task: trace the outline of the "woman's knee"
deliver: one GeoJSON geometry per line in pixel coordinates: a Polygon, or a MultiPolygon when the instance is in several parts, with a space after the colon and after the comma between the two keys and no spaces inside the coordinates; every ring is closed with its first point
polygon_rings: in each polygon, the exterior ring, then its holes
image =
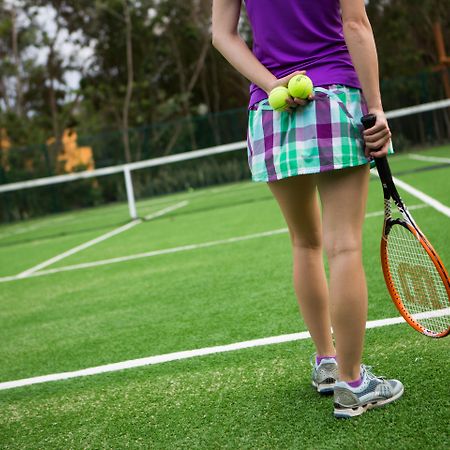
{"type": "Polygon", "coordinates": [[[307,250],[313,250],[322,251],[323,245],[322,237],[320,231],[305,233],[298,233],[290,229],[290,234],[292,246],[294,250],[300,250],[298,251],[307,250]]]}
{"type": "Polygon", "coordinates": [[[347,257],[353,257],[357,256],[359,257],[362,253],[362,244],[361,239],[356,238],[342,237],[343,236],[332,239],[325,239],[324,247],[328,259],[330,263],[334,260],[338,258],[347,257]]]}

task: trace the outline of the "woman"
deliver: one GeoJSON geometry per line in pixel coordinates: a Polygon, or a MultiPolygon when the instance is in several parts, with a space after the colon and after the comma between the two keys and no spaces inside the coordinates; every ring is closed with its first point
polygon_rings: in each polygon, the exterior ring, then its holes
{"type": "Polygon", "coordinates": [[[312,385],[321,393],[334,391],[335,417],[357,417],[370,408],[381,406],[400,397],[404,390],[400,381],[375,377],[361,362],[367,311],[367,290],[362,261],[362,231],[368,187],[370,159],[384,156],[389,152],[391,135],[383,110],[379,87],[376,48],[363,0],[316,0],[312,2],[297,0],[245,0],[254,40],[253,53],[237,33],[242,0],[213,0],[212,32],[213,44],[240,73],[252,82],[250,92],[248,142],[249,163],[254,181],[266,181],[278,203],[289,228],[293,252],[293,271],[294,285],[300,308],[316,348],[316,358],[312,375],[312,385]],[[274,87],[287,85],[291,77],[305,71],[316,87],[309,99],[289,98],[286,110],[281,112],[272,111],[266,98],[274,87]],[[377,116],[376,125],[362,133],[360,119],[367,111],[377,116]],[[327,283],[322,257],[322,248],[327,253],[330,275],[327,283]],[[322,212],[321,216],[317,192],[319,193],[322,212]]]}

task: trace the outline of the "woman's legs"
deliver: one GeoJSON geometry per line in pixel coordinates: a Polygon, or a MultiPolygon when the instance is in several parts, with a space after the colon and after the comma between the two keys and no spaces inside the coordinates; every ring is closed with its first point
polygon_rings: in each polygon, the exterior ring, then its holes
{"type": "Polygon", "coordinates": [[[316,187],[316,177],[312,175],[303,175],[280,180],[269,184],[270,189],[278,202],[287,223],[290,233],[293,251],[293,269],[294,287],[302,314],[316,347],[317,355],[334,356],[335,352],[331,332],[327,282],[323,264],[322,245],[322,233],[321,220],[316,187]]]}
{"type": "Polygon", "coordinates": [[[317,183],[323,210],[323,227],[324,245],[328,258],[330,273],[329,285],[331,318],[336,344],[340,381],[350,381],[359,378],[367,312],[367,289],[364,271],[362,263],[362,228],[364,219],[369,177],[369,166],[365,165],[347,169],[338,170],[320,174],[317,178],[317,183]]]}

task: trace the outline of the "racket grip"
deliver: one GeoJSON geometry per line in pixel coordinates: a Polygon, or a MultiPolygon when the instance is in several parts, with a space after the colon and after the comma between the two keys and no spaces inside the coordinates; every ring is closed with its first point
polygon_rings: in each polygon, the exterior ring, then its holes
{"type": "MultiPolygon", "coordinates": [[[[368,115],[364,115],[361,119],[361,122],[365,130],[373,127],[375,125],[376,121],[376,115],[374,114],[366,114],[368,115]]],[[[383,172],[386,172],[387,160],[386,156],[383,157],[379,158],[374,158],[375,163],[378,170],[379,170],[380,172],[382,165],[384,169],[383,172]]],[[[387,166],[387,170],[390,172],[389,168],[387,166]]]]}
{"type": "MultiPolygon", "coordinates": [[[[390,189],[394,199],[398,199],[401,203],[400,197],[395,187],[392,177],[391,171],[388,162],[387,158],[388,157],[384,156],[380,158],[374,158],[378,173],[383,184],[388,185],[390,189]]],[[[376,114],[367,114],[361,118],[361,122],[364,128],[368,129],[374,126],[376,122],[376,114]]]]}
{"type": "Polygon", "coordinates": [[[368,115],[364,115],[361,119],[361,122],[365,130],[373,127],[375,125],[376,121],[376,115],[374,114],[366,114],[368,115]]]}

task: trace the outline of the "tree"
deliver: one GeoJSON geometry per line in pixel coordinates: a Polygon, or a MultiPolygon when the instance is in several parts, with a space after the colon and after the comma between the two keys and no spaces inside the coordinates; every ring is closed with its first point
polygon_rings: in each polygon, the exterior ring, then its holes
{"type": "Polygon", "coordinates": [[[129,113],[130,105],[133,89],[134,76],[132,42],[132,26],[129,7],[128,0],[123,0],[123,6],[125,25],[126,51],[127,71],[127,85],[123,108],[123,121],[122,130],[124,142],[125,158],[127,162],[131,162],[131,156],[128,131],[129,125],[129,113]]]}
{"type": "Polygon", "coordinates": [[[437,63],[436,56],[436,50],[433,33],[433,25],[436,20],[440,20],[445,31],[446,42],[450,42],[450,0],[370,0],[367,9],[377,42],[377,46],[380,57],[381,76],[391,77],[414,74],[422,70],[427,70],[437,63]]]}
{"type": "Polygon", "coordinates": [[[0,118],[3,125],[11,131],[8,135],[15,139],[22,134],[13,130],[22,131],[26,128],[28,120],[26,113],[25,97],[27,89],[27,84],[28,69],[32,68],[34,64],[27,52],[31,46],[36,32],[35,24],[31,21],[25,23],[21,3],[6,2],[2,1],[0,5],[0,118]]]}

